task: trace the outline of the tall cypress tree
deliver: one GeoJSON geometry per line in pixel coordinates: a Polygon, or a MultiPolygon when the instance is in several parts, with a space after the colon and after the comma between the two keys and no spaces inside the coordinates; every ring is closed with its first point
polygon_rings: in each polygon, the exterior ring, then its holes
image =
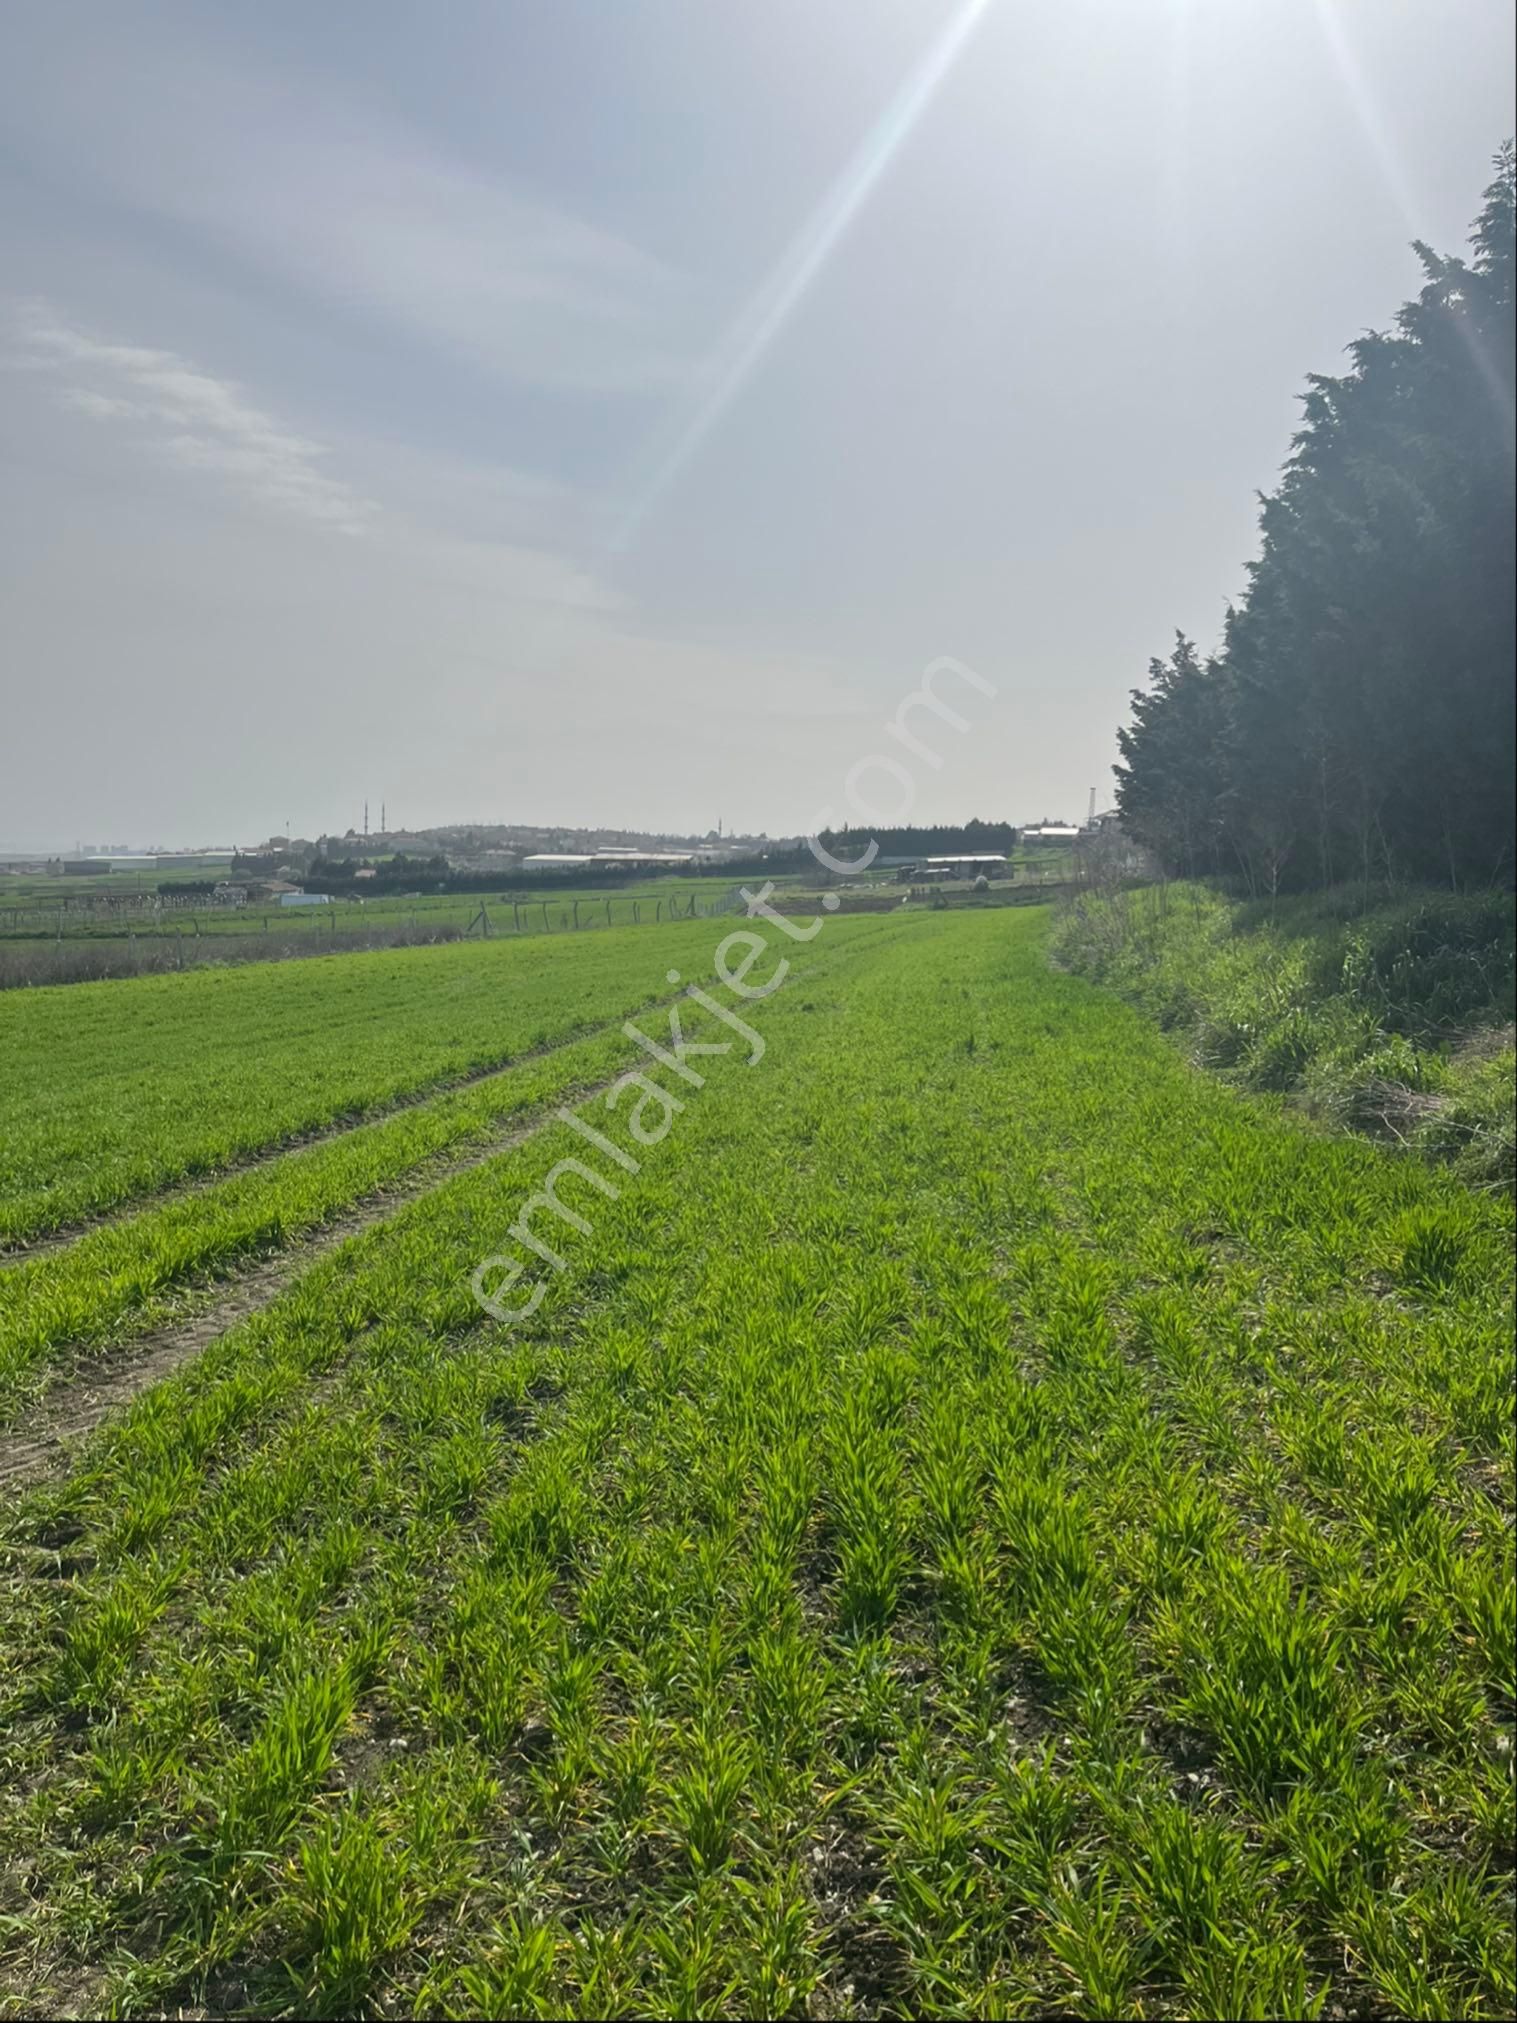
{"type": "Polygon", "coordinates": [[[1514,650],[1514,156],[1507,142],[1474,228],[1470,261],[1441,257],[1419,243],[1424,285],[1387,332],[1372,332],[1351,346],[1348,372],[1309,377],[1302,418],[1280,485],[1261,505],[1261,550],[1215,659],[1202,665],[1190,648],[1153,667],[1151,690],[1134,695],[1134,725],[1122,734],[1118,800],[1132,832],[1177,870],[1235,859],[1256,887],[1402,875],[1469,883],[1513,875],[1514,650]]]}

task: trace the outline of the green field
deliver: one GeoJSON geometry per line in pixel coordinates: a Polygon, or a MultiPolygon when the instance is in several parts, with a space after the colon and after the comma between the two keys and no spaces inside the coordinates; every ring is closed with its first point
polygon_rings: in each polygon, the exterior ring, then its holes
{"type": "Polygon", "coordinates": [[[659,952],[704,951],[713,937],[710,925],[692,921],[654,931],[618,930],[553,947],[528,940],[339,956],[319,965],[200,971],[6,995],[0,1002],[0,1045],[10,1069],[0,1090],[0,1134],[6,1149],[0,1180],[0,1243],[15,1242],[191,1175],[211,1171],[345,1115],[358,1116],[443,1081],[491,1067],[616,1018],[665,991],[659,952]]]}
{"type": "Polygon", "coordinates": [[[1032,909],[836,918],[804,945],[772,931],[753,980],[793,967],[772,999],[742,1005],[711,979],[724,920],[7,994],[0,1201],[13,1242],[122,1204],[131,1212],[0,1271],[0,1409],[18,1440],[214,1276],[516,1119],[544,1124],[328,1253],[13,1493],[3,1635],[0,2014],[1463,2016],[1513,2013],[1511,1206],[1200,1073],[1137,1008],[1048,962],[1048,914],[1032,909]],[[541,1301],[517,1326],[486,1319],[470,1284],[559,1160],[587,1166],[559,1183],[581,1226],[546,1224],[564,1269],[527,1257],[541,1301]],[[755,1029],[758,1046],[685,1001],[685,1034],[732,1051],[689,1059],[699,1089],[619,1031],[625,1012],[671,998],[674,967],[755,1029]],[[604,1085],[634,1067],[683,1105],[645,1150],[604,1085]],[[563,1101],[639,1166],[636,1172],[553,1119],[563,1101]]]}
{"type": "Polygon", "coordinates": [[[529,889],[505,881],[487,893],[430,892],[334,898],[324,907],[282,907],[273,900],[236,907],[214,904],[204,896],[166,892],[162,910],[136,906],[137,899],[150,901],[159,888],[156,879],[137,886],[124,876],[118,884],[110,880],[13,880],[0,884],[0,941],[123,940],[129,931],[140,940],[234,936],[238,938],[297,933],[341,936],[401,925],[470,927],[485,909],[491,935],[531,934],[608,925],[623,926],[719,912],[730,904],[732,882],[719,877],[667,878],[580,887],[537,882],[529,889]],[[108,902],[128,902],[115,910],[108,902]]]}

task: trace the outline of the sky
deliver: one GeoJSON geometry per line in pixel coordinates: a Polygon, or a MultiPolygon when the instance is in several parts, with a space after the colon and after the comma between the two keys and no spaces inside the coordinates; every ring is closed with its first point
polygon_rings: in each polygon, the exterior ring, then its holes
{"type": "Polygon", "coordinates": [[[1277,480],[1307,372],[1340,370],[1346,345],[1416,290],[1413,237],[1461,252],[1496,146],[1514,128],[1510,0],[661,0],[261,1],[256,5],[6,0],[0,92],[0,849],[227,844],[362,825],[493,821],[800,833],[830,820],[1079,818],[1092,785],[1104,806],[1127,694],[1180,628],[1210,646],[1256,546],[1257,493],[1277,480]],[[935,765],[885,732],[931,663],[950,661],[936,688],[967,729],[915,721],[935,765]]]}

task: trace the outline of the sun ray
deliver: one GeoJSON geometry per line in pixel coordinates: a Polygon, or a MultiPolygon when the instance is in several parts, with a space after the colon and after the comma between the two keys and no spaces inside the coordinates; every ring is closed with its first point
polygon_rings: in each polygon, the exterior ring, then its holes
{"type": "Polygon", "coordinates": [[[985,13],[991,0],[965,0],[874,124],[833,186],[725,334],[702,375],[703,390],[670,446],[656,461],[620,518],[610,544],[613,551],[623,549],[732,403],[808,290],[916,124],[985,13]]]}

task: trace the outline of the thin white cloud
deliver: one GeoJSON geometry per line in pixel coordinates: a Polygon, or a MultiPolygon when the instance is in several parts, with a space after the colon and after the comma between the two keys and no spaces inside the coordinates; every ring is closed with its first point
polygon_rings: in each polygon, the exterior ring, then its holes
{"type": "Polygon", "coordinates": [[[16,320],[17,348],[9,362],[60,378],[59,401],[69,409],[104,422],[127,425],[140,445],[171,466],[217,479],[237,495],[328,530],[356,536],[369,530],[378,508],[321,468],[325,447],[289,430],[246,398],[239,386],[201,371],[173,352],[111,343],[74,328],[43,303],[24,304],[16,320]]]}
{"type": "Polygon", "coordinates": [[[104,394],[92,388],[70,387],[63,390],[59,397],[61,404],[70,409],[103,420],[135,418],[140,411],[138,404],[121,398],[104,394]]]}
{"type": "Polygon", "coordinates": [[[162,209],[191,220],[268,268],[350,306],[357,303],[508,378],[576,392],[617,393],[668,390],[691,370],[690,344],[682,332],[684,287],[669,270],[628,243],[493,177],[487,177],[396,130],[357,126],[342,134],[315,117],[265,152],[260,178],[221,174],[213,180],[177,182],[154,193],[162,209]]]}
{"type": "Polygon", "coordinates": [[[657,393],[684,382],[702,338],[690,281],[621,234],[544,198],[520,179],[457,152],[446,134],[430,134],[390,115],[329,77],[261,63],[198,14],[193,33],[170,33],[149,14],[119,19],[98,12],[85,39],[39,22],[31,32],[57,56],[20,92],[0,74],[0,115],[31,163],[62,188],[168,228],[182,247],[199,237],[216,255],[287,291],[292,287],[349,317],[377,320],[516,383],[580,394],[657,393]]]}

